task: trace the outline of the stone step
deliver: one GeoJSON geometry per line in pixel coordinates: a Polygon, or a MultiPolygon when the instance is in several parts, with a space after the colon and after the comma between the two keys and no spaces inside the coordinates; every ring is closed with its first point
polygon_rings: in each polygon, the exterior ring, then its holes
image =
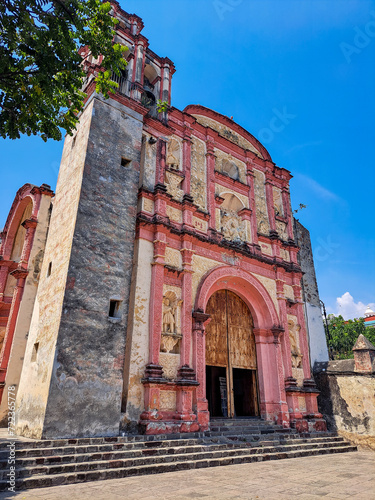
{"type": "MultiPolygon", "coordinates": [[[[194,454],[221,451],[230,451],[233,449],[242,449],[247,450],[252,447],[262,449],[268,446],[301,446],[299,447],[320,445],[321,446],[331,445],[340,446],[345,444],[343,439],[339,437],[333,438],[318,438],[313,440],[303,439],[293,439],[285,440],[275,443],[266,441],[255,444],[242,442],[230,443],[221,443],[217,444],[209,443],[190,446],[165,447],[122,449],[114,449],[102,452],[98,451],[91,451],[81,447],[76,448],[74,453],[66,453],[65,448],[60,448],[61,453],[49,456],[42,453],[37,455],[29,456],[30,450],[26,450],[26,455],[21,453],[22,450],[17,451],[17,467],[21,468],[35,466],[40,466],[57,465],[67,463],[77,463],[89,461],[111,460],[152,457],[164,455],[194,454]]],[[[7,466],[7,457],[3,457],[0,461],[0,470],[6,470],[7,466]]]]}
{"type": "MultiPolygon", "coordinates": [[[[202,438],[191,439],[151,441],[123,442],[100,444],[95,444],[81,445],[81,440],[78,445],[58,446],[54,447],[50,446],[44,447],[42,442],[40,442],[43,447],[37,448],[33,448],[23,447],[24,442],[17,443],[21,448],[16,448],[16,458],[35,457],[47,457],[76,454],[86,454],[110,452],[118,450],[152,450],[156,448],[167,448],[197,446],[197,445],[208,446],[217,443],[221,444],[225,443],[236,442],[253,443],[257,445],[266,440],[268,441],[291,442],[299,442],[310,438],[305,436],[301,436],[297,434],[290,435],[283,435],[257,436],[252,434],[248,435],[220,435],[202,438]]],[[[315,438],[318,440],[329,438],[337,440],[343,439],[330,433],[326,433],[327,437],[320,434],[315,438]]],[[[9,452],[5,449],[0,452],[0,461],[7,460],[9,452]]]]}
{"type": "MultiPolygon", "coordinates": [[[[307,449],[301,449],[285,451],[274,451],[268,452],[264,449],[250,449],[247,454],[237,454],[230,456],[212,457],[202,458],[201,455],[191,460],[190,456],[180,455],[181,460],[167,462],[165,463],[155,463],[154,457],[150,460],[154,463],[148,463],[123,467],[120,460],[113,468],[111,463],[105,462],[107,468],[94,470],[85,470],[61,473],[57,473],[44,474],[45,468],[41,467],[38,475],[16,479],[15,490],[45,487],[89,481],[126,477],[136,475],[152,474],[166,472],[216,466],[236,464],[288,458],[292,458],[331,453],[339,453],[356,451],[356,447],[346,444],[343,446],[325,447],[317,446],[307,449]]],[[[6,490],[9,485],[5,479],[0,482],[0,491],[6,490]]],[[[93,465],[89,461],[88,465],[93,465]]]]}

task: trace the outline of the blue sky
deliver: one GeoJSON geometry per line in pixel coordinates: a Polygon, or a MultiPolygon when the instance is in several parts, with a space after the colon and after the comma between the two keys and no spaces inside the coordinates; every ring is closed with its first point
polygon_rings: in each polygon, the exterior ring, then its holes
{"type": "MultiPolygon", "coordinates": [[[[121,0],[124,9],[143,18],[145,25],[143,34],[149,38],[152,51],[174,60],[177,70],[173,78],[172,105],[181,109],[190,104],[201,104],[233,118],[265,144],[276,164],[291,171],[294,177],[291,182],[292,206],[297,209],[300,202],[308,206],[297,215],[301,222],[310,230],[320,294],[329,312],[342,313],[347,318],[361,315],[362,308],[370,302],[375,307],[374,169],[375,147],[375,0],[121,0]]],[[[44,142],[39,138],[24,137],[16,141],[0,140],[1,185],[0,190],[0,227],[3,225],[17,189],[27,182],[38,184],[45,182],[55,187],[63,142],[44,142]]]]}

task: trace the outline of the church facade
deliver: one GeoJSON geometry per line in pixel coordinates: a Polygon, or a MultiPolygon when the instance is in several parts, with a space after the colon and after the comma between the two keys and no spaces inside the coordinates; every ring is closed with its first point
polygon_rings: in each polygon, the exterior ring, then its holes
{"type": "MultiPolygon", "coordinates": [[[[158,113],[156,100],[170,102],[174,63],[151,52],[148,41],[142,34],[143,20],[122,10],[114,1],[112,13],[119,19],[116,40],[129,47],[127,70],[117,79],[119,90],[106,101],[95,92],[94,76],[100,69],[100,61],[87,56],[85,88],[88,97],[75,135],[66,137],[56,191],[51,203],[50,189],[44,193],[52,207],[33,305],[29,317],[18,377],[4,377],[3,387],[16,386],[16,432],[24,436],[41,438],[119,435],[119,431],[154,434],[207,431],[212,417],[249,417],[260,418],[302,431],[326,429],[317,405],[318,392],[311,374],[310,348],[317,341],[309,336],[302,268],[289,194],[290,172],[276,165],[260,141],[231,119],[203,106],[190,105],[182,111],[173,107],[158,113]]],[[[22,260],[12,260],[10,253],[7,259],[14,262],[3,278],[23,267],[30,276],[30,266],[22,260]]],[[[15,344],[6,333],[3,348],[11,351],[15,344]]],[[[313,335],[324,335],[322,324],[313,335]]],[[[36,228],[41,219],[34,215],[36,228]]],[[[3,242],[9,232],[6,225],[3,242]]]]}

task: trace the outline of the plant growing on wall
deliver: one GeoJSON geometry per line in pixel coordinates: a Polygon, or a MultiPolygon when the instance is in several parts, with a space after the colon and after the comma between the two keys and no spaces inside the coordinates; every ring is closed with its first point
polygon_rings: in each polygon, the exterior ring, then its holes
{"type": "Polygon", "coordinates": [[[19,138],[20,134],[39,135],[45,141],[49,138],[60,140],[62,136],[60,128],[71,134],[78,121],[78,114],[82,111],[85,94],[81,91],[82,79],[85,75],[82,64],[82,58],[78,51],[80,47],[87,46],[91,55],[96,59],[100,55],[105,56],[101,65],[103,69],[96,78],[96,90],[106,96],[119,86],[111,80],[112,72],[120,76],[127,63],[123,56],[123,52],[128,49],[118,44],[113,44],[114,26],[119,22],[110,15],[111,5],[100,0],[1,0],[0,5],[0,137],[14,139],[19,138]]]}

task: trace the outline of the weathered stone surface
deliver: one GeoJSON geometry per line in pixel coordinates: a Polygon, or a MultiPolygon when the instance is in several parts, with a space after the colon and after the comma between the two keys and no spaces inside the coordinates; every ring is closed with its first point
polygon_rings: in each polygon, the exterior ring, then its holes
{"type": "MultiPolygon", "coordinates": [[[[123,108],[119,109],[94,97],[83,114],[90,115],[90,127],[87,132],[87,145],[82,152],[81,172],[74,185],[71,181],[71,166],[70,155],[64,154],[56,196],[57,200],[75,190],[74,197],[77,204],[76,221],[74,211],[70,214],[71,240],[59,233],[66,208],[65,203],[57,203],[54,209],[55,242],[52,236],[48,243],[53,246],[58,238],[66,242],[58,258],[67,264],[61,272],[61,285],[55,291],[55,308],[61,302],[61,321],[45,328],[44,335],[51,338],[51,353],[55,344],[56,353],[51,375],[46,362],[44,398],[48,398],[44,417],[37,401],[31,401],[29,392],[27,405],[20,404],[19,430],[20,434],[48,437],[111,435],[117,435],[119,425],[128,309],[133,253],[142,128],[142,117],[132,111],[126,115],[123,108]],[[120,300],[120,318],[109,319],[110,299],[120,300]],[[26,419],[25,412],[35,412],[35,419],[40,418],[37,431],[31,429],[33,418],[28,415],[28,429],[22,425],[22,418],[26,419]],[[120,165],[123,157],[131,161],[124,166],[120,165]]],[[[48,312],[46,308],[41,311],[40,323],[45,323],[48,312]]],[[[31,375],[31,383],[38,383],[42,373],[31,375]]],[[[53,292],[51,288],[44,300],[50,300],[53,292]]],[[[49,281],[56,279],[53,273],[49,281]]]]}
{"type": "Polygon", "coordinates": [[[318,388],[321,392],[318,398],[319,408],[325,419],[330,430],[339,432],[342,436],[358,445],[374,449],[375,437],[375,377],[370,374],[359,374],[354,371],[354,360],[338,360],[315,365],[314,375],[318,388]]]}

